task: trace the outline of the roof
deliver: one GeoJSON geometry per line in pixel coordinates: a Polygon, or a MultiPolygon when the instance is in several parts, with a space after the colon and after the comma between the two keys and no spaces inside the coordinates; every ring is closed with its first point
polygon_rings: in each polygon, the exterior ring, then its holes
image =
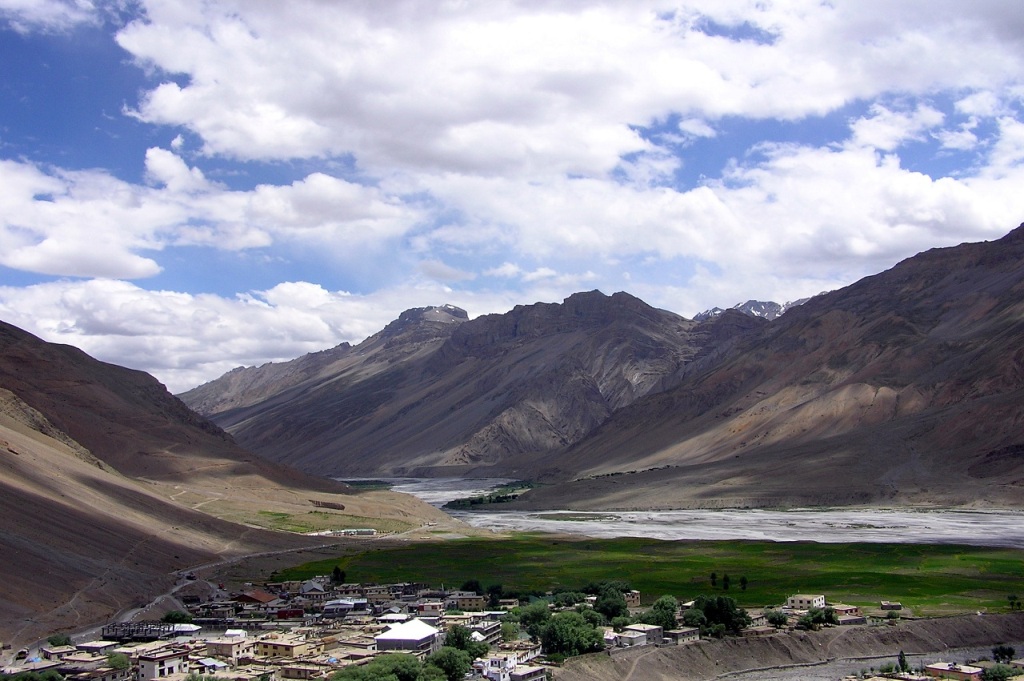
{"type": "Polygon", "coordinates": [[[421,640],[433,635],[439,634],[439,630],[418,619],[413,620],[392,626],[390,629],[374,637],[376,640],[421,640]]]}

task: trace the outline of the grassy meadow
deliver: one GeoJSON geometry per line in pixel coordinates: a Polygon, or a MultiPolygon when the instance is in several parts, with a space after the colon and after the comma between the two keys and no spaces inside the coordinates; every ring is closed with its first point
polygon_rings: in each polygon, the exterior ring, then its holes
{"type": "Polygon", "coordinates": [[[457,586],[470,579],[518,591],[577,588],[591,581],[622,578],[641,591],[646,604],[666,593],[687,600],[701,593],[725,593],[747,608],[780,603],[793,593],[824,593],[830,601],[877,608],[880,600],[900,601],[918,616],[980,611],[999,612],[1008,610],[1008,594],[1024,595],[1024,551],[951,545],[790,543],[725,541],[665,541],[629,538],[611,539],[571,539],[526,533],[509,539],[467,539],[389,546],[294,567],[277,575],[283,579],[300,579],[330,573],[336,564],[346,571],[348,582],[379,583],[410,581],[457,586]],[[728,591],[723,590],[722,579],[727,573],[732,581],[728,591]],[[710,585],[710,573],[717,573],[717,587],[710,585]],[[746,591],[740,588],[740,577],[748,579],[746,591]]]}

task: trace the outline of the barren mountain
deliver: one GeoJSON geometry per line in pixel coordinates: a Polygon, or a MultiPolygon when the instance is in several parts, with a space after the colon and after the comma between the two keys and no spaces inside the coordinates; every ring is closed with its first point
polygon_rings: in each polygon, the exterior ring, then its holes
{"type": "MultiPolygon", "coordinates": [[[[768,322],[748,303],[697,323],[651,307],[627,294],[576,293],[561,304],[538,304],[434,329],[409,314],[403,333],[417,332],[417,344],[386,329],[307,379],[238,408],[209,414],[245,445],[268,457],[323,474],[496,474],[526,477],[550,484],[524,496],[521,506],[595,508],[887,503],[1022,505],[1024,493],[1024,226],[1000,240],[929,251],[841,290],[817,296],[768,322]]],[[[198,391],[227,391],[223,378],[198,391]]]]}
{"type": "Polygon", "coordinates": [[[618,412],[593,436],[555,460],[535,462],[557,476],[585,478],[532,493],[530,503],[539,507],[568,504],[577,508],[607,508],[882,503],[1022,505],[1024,496],[1024,226],[999,240],[928,251],[842,290],[818,296],[736,343],[727,353],[683,367],[676,387],[618,412]]]}
{"type": "MultiPolygon", "coordinates": [[[[216,421],[247,447],[267,457],[319,473],[340,475],[421,474],[453,474],[472,470],[515,471],[523,454],[556,453],[587,436],[615,411],[663,387],[662,382],[722,338],[713,329],[736,331],[765,323],[751,318],[739,323],[701,325],[650,306],[624,292],[609,297],[596,291],[573,295],[562,303],[519,306],[507,313],[464,321],[464,316],[440,323],[423,315],[436,308],[408,311],[396,322],[301,382],[280,384],[278,392],[248,406],[216,412],[206,408],[232,389],[233,373],[181,396],[216,421]]],[[[288,373],[284,365],[242,371],[270,374],[288,373]]],[[[307,356],[289,364],[309,364],[307,356]]]]}
{"type": "Polygon", "coordinates": [[[261,460],[237,446],[225,432],[192,412],[147,374],[103,363],[71,347],[51,344],[0,322],[0,548],[4,603],[0,610],[0,640],[22,644],[56,629],[83,627],[147,601],[173,582],[172,571],[201,563],[258,551],[287,549],[322,543],[320,539],[258,529],[264,514],[303,518],[314,512],[326,522],[369,524],[378,521],[414,526],[424,520],[443,521],[443,514],[404,495],[377,492],[356,494],[346,486],[304,475],[261,460]],[[325,511],[313,502],[328,503],[333,510],[325,511]]]}

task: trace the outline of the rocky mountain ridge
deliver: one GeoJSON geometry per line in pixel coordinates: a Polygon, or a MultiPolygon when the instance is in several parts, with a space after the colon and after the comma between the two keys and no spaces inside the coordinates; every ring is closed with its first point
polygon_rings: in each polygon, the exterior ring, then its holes
{"type": "MultiPolygon", "coordinates": [[[[760,301],[751,299],[743,303],[737,304],[728,309],[736,310],[749,316],[762,318],[772,321],[794,307],[801,305],[807,302],[811,298],[804,298],[782,304],[772,301],[760,301]]],[[[714,307],[696,314],[693,318],[696,321],[704,321],[722,314],[725,310],[719,307],[714,307]]]]}
{"type": "Polygon", "coordinates": [[[535,304],[451,325],[414,343],[416,323],[406,323],[409,340],[374,337],[347,352],[347,359],[301,384],[282,388],[268,399],[208,415],[257,453],[319,473],[341,475],[462,474],[528,477],[554,484],[523,496],[522,505],[601,508],[876,503],[897,499],[913,503],[976,503],[982,488],[986,503],[1023,504],[1024,467],[1017,452],[1024,415],[1024,228],[996,241],[928,251],[844,289],[816,296],[768,322],[771,306],[746,304],[698,322],[656,309],[627,294],[578,293],[559,304],[535,304]],[[982,473],[998,463],[1008,474],[994,481],[982,473]]]}

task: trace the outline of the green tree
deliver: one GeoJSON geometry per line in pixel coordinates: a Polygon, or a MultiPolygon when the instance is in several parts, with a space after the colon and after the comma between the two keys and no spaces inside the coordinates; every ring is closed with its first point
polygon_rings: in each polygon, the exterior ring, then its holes
{"type": "Polygon", "coordinates": [[[625,627],[634,623],[632,618],[627,616],[621,616],[612,619],[610,624],[615,632],[619,632],[623,631],[625,627]]]}
{"type": "Polygon", "coordinates": [[[499,600],[503,598],[504,593],[503,586],[499,584],[487,586],[486,593],[488,596],[488,607],[497,609],[499,600]]]}
{"type": "Polygon", "coordinates": [[[740,580],[741,591],[745,591],[749,582],[746,576],[741,576],[740,580]]]}
{"type": "Polygon", "coordinates": [[[594,605],[594,610],[603,615],[608,622],[616,617],[625,616],[629,614],[628,606],[622,591],[616,588],[610,586],[604,588],[598,595],[597,599],[594,605]]]}
{"type": "Polygon", "coordinates": [[[717,585],[717,576],[716,572],[711,572],[710,575],[710,582],[712,587],[718,586],[717,585]]]}
{"type": "Polygon", "coordinates": [[[445,641],[445,646],[466,652],[470,657],[470,662],[476,658],[484,656],[489,651],[489,646],[485,643],[473,640],[472,635],[472,631],[461,625],[454,625],[447,630],[445,641]]]}
{"type": "Polygon", "coordinates": [[[783,611],[771,609],[765,613],[766,621],[771,625],[777,628],[780,628],[784,626],[788,623],[788,617],[783,611]]]}
{"type": "Polygon", "coordinates": [[[900,650],[898,657],[898,667],[899,671],[904,673],[909,672],[911,668],[904,652],[905,651],[900,650]]]}
{"type": "Polygon", "coordinates": [[[72,639],[66,634],[55,634],[48,637],[47,641],[49,645],[55,647],[68,646],[72,645],[72,639]]]}
{"type": "Polygon", "coordinates": [[[129,668],[131,663],[127,655],[120,653],[112,653],[107,655],[107,666],[115,670],[125,670],[129,668]]]}
{"type": "Polygon", "coordinates": [[[186,612],[175,610],[173,610],[163,615],[162,622],[175,624],[182,623],[192,623],[192,616],[186,612]]]}
{"type": "Polygon", "coordinates": [[[470,670],[472,666],[472,659],[466,651],[448,646],[444,646],[437,652],[427,657],[426,664],[441,669],[448,681],[460,681],[470,670]]]}
{"type": "Polygon", "coordinates": [[[723,577],[722,581],[723,589],[725,590],[729,590],[730,584],[730,578],[728,574],[726,573],[723,577]]]}
{"type": "Polygon", "coordinates": [[[335,565],[332,572],[331,579],[332,583],[337,585],[345,583],[346,575],[345,571],[341,569],[339,565],[335,565]]]}
{"type": "Polygon", "coordinates": [[[1008,663],[1015,657],[1015,650],[1012,646],[1004,645],[999,645],[992,648],[993,659],[998,663],[1008,663]]]}
{"type": "Polygon", "coordinates": [[[526,606],[514,609],[511,612],[512,616],[516,618],[523,630],[533,639],[539,640],[543,625],[551,618],[551,612],[546,601],[537,601],[526,606]]]}
{"type": "Polygon", "coordinates": [[[678,600],[673,596],[669,595],[665,595],[656,600],[651,609],[641,615],[640,620],[642,623],[655,625],[663,628],[663,630],[670,630],[676,628],[676,614],[678,610],[678,600]]]}
{"type": "Polygon", "coordinates": [[[485,592],[479,580],[475,579],[470,579],[463,583],[460,589],[461,591],[472,592],[482,596],[485,592]]]}
{"type": "Polygon", "coordinates": [[[509,642],[513,642],[519,639],[520,633],[520,628],[518,622],[508,621],[504,621],[501,625],[501,636],[503,641],[507,643],[509,642]]]}
{"type": "Polygon", "coordinates": [[[604,626],[608,621],[599,613],[591,608],[584,608],[581,610],[576,610],[583,616],[585,620],[593,626],[596,627],[604,626]]]}
{"type": "Polygon", "coordinates": [[[568,611],[554,615],[544,627],[541,636],[542,647],[545,653],[570,656],[599,651],[603,649],[603,636],[594,626],[587,622],[583,616],[576,612],[568,611]]]}
{"type": "Polygon", "coordinates": [[[570,607],[583,602],[586,600],[587,594],[580,592],[570,592],[566,591],[555,594],[552,600],[553,605],[557,607],[570,607]]]}
{"type": "Polygon", "coordinates": [[[818,629],[818,625],[815,622],[812,616],[808,613],[799,617],[796,623],[796,627],[799,629],[811,631],[818,629]]]}
{"type": "Polygon", "coordinates": [[[737,606],[735,600],[726,596],[713,596],[701,595],[694,600],[694,608],[702,611],[706,618],[708,628],[717,624],[723,625],[726,631],[733,634],[737,634],[750,624],[750,619],[745,610],[737,606]]]}
{"type": "Polygon", "coordinates": [[[698,608],[689,608],[683,612],[683,617],[682,617],[684,625],[690,627],[699,627],[704,628],[707,624],[707,618],[702,610],[698,608]]]}
{"type": "Polygon", "coordinates": [[[982,671],[981,677],[983,681],[1005,681],[1016,676],[1018,670],[1013,667],[1003,664],[996,664],[982,671]]]}

